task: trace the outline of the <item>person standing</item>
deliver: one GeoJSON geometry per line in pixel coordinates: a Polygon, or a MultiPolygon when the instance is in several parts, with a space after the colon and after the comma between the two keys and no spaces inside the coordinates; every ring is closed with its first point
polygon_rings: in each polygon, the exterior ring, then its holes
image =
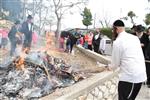
{"type": "Polygon", "coordinates": [[[116,20],[113,24],[113,36],[115,36],[114,42],[113,43],[112,58],[112,62],[111,66],[108,66],[108,69],[120,68],[118,88],[118,99],[121,100],[135,100],[135,99],[139,92],[141,88],[142,83],[146,81],[147,77],[146,76],[146,70],[144,57],[139,39],[135,36],[129,33],[125,32],[125,26],[122,20],[116,20]]]}
{"type": "Polygon", "coordinates": [[[32,40],[33,27],[33,23],[32,22],[33,18],[30,14],[29,16],[28,14],[27,21],[25,21],[22,25],[21,32],[24,33],[25,39],[24,37],[23,50],[28,48],[30,51],[32,40]]]}
{"type": "Polygon", "coordinates": [[[84,48],[87,49],[88,47],[88,39],[89,37],[87,32],[84,36],[84,48]]]}
{"type": "Polygon", "coordinates": [[[93,34],[91,30],[89,34],[88,32],[88,49],[91,50],[92,50],[92,46],[93,34]]]}
{"type": "Polygon", "coordinates": [[[17,37],[16,36],[20,25],[20,21],[19,20],[15,22],[14,26],[12,26],[10,32],[9,30],[8,37],[9,39],[11,44],[10,55],[10,56],[14,56],[15,54],[16,47],[17,41],[17,37]]]}
{"type": "Polygon", "coordinates": [[[66,39],[66,51],[67,53],[71,53],[70,50],[71,42],[69,34],[66,39]]]}
{"type": "Polygon", "coordinates": [[[3,50],[7,50],[6,47],[8,43],[8,28],[3,28],[1,32],[2,32],[2,35],[1,46],[3,50]]]}
{"type": "Polygon", "coordinates": [[[148,88],[150,88],[150,27],[148,27],[147,32],[149,41],[146,51],[146,60],[148,60],[148,62],[146,62],[146,68],[147,76],[147,80],[146,85],[147,83],[148,88]]]}
{"type": "Polygon", "coordinates": [[[99,48],[101,37],[100,29],[96,29],[96,33],[93,37],[93,40],[92,45],[93,43],[94,52],[99,53],[101,54],[99,50],[99,48]]]}
{"type": "Polygon", "coordinates": [[[137,25],[135,29],[136,33],[136,36],[139,38],[141,45],[144,55],[144,56],[146,60],[146,49],[148,45],[149,39],[148,40],[148,35],[144,33],[145,28],[141,25],[137,25]]]}

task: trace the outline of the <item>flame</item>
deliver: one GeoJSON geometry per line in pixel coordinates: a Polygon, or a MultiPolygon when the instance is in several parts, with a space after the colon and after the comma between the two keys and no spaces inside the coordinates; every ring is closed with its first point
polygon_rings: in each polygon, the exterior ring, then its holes
{"type": "Polygon", "coordinates": [[[26,68],[24,66],[26,65],[24,65],[26,54],[28,54],[29,50],[29,48],[25,48],[22,52],[17,60],[15,61],[16,69],[20,70],[24,70],[26,68]]]}
{"type": "Polygon", "coordinates": [[[24,68],[24,58],[20,57],[19,57],[18,61],[15,63],[16,67],[16,69],[21,70],[25,69],[24,68]]]}

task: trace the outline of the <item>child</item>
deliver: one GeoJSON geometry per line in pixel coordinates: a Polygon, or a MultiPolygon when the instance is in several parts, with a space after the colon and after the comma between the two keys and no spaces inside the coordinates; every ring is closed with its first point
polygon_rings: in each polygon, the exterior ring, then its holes
{"type": "Polygon", "coordinates": [[[67,36],[66,47],[66,52],[70,52],[70,48],[71,42],[69,35],[67,36]]]}

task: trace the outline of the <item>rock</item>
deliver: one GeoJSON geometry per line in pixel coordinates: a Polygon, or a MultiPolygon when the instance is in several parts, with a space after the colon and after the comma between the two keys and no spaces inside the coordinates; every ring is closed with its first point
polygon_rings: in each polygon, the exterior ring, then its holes
{"type": "Polygon", "coordinates": [[[8,83],[8,81],[3,87],[4,91],[6,95],[10,96],[15,97],[23,87],[22,83],[16,80],[12,80],[14,81],[8,83]]]}
{"type": "Polygon", "coordinates": [[[33,99],[37,99],[42,96],[41,92],[42,94],[42,90],[40,88],[36,88],[26,97],[30,100],[33,99]]]}

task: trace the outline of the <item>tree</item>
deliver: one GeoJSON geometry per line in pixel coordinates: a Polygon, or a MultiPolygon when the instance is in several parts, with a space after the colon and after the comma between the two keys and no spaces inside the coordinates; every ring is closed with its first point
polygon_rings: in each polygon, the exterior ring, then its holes
{"type": "Polygon", "coordinates": [[[134,25],[135,24],[133,18],[137,16],[136,15],[133,11],[129,11],[127,15],[131,20],[131,23],[134,25]]]}
{"type": "Polygon", "coordinates": [[[63,16],[73,8],[76,6],[77,7],[78,7],[83,4],[84,4],[89,0],[53,0],[54,8],[54,12],[56,16],[57,22],[57,28],[55,34],[57,41],[60,35],[61,25],[61,23],[63,16]]]}
{"type": "Polygon", "coordinates": [[[8,19],[13,21],[14,20],[19,19],[21,17],[21,13],[23,9],[22,8],[22,4],[21,0],[14,0],[16,1],[8,0],[1,0],[0,4],[1,2],[1,11],[3,8],[4,13],[5,11],[9,12],[9,15],[7,17],[8,19]]]}
{"type": "Polygon", "coordinates": [[[146,25],[149,25],[150,23],[150,13],[148,13],[147,15],[146,13],[145,20],[146,25]]]}
{"type": "Polygon", "coordinates": [[[91,10],[85,7],[84,10],[81,15],[83,16],[83,18],[82,22],[87,28],[88,30],[88,26],[93,24],[92,23],[92,21],[91,23],[92,19],[92,15],[90,11],[91,10]]]}
{"type": "Polygon", "coordinates": [[[26,5],[26,9],[25,7],[26,11],[26,12],[31,14],[32,12],[33,18],[36,18],[36,20],[34,20],[34,26],[35,24],[38,28],[37,29],[40,35],[41,35],[44,29],[45,25],[51,24],[51,25],[54,23],[50,22],[46,22],[49,21],[54,20],[54,17],[52,17],[52,13],[53,13],[51,9],[52,8],[50,4],[49,6],[49,1],[43,0],[33,0],[33,2],[28,3],[27,1],[26,5]]]}

